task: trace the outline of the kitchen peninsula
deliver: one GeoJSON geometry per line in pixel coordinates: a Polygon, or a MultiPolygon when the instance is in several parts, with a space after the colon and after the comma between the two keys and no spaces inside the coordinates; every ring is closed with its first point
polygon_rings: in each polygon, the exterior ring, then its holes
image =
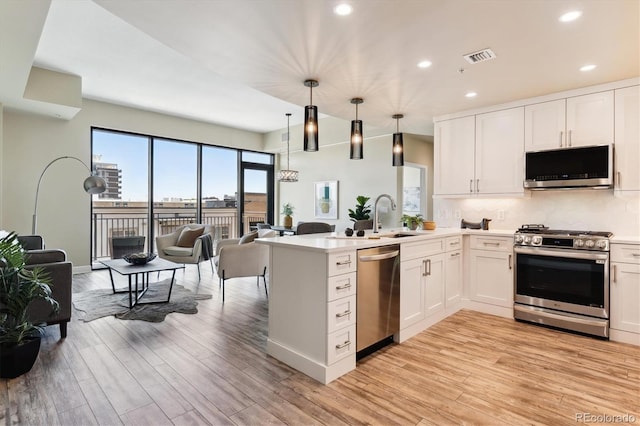
{"type": "MultiPolygon", "coordinates": [[[[269,318],[267,348],[268,354],[323,383],[327,383],[356,368],[356,333],[357,251],[362,249],[400,244],[400,331],[394,337],[394,341],[401,343],[460,309],[462,296],[463,235],[470,235],[474,245],[486,244],[511,253],[512,247],[513,231],[483,231],[443,228],[432,231],[381,230],[379,235],[367,234],[363,237],[349,237],[335,233],[257,239],[256,243],[270,245],[269,290],[269,318]]],[[[488,302],[486,312],[512,317],[513,284],[511,267],[502,255],[498,263],[502,269],[492,274],[498,289],[482,287],[481,291],[488,302]]]]}

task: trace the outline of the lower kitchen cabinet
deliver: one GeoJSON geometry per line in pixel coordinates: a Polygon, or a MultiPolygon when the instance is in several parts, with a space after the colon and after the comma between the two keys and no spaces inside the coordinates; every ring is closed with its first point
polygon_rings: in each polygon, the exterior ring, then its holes
{"type": "Polygon", "coordinates": [[[445,307],[448,308],[454,306],[460,302],[462,290],[462,250],[457,250],[452,252],[447,252],[445,255],[445,307]]]}
{"type": "Polygon", "coordinates": [[[615,339],[625,341],[629,343],[640,344],[640,245],[622,244],[611,244],[610,307],[610,326],[613,339],[619,336],[614,335],[616,331],[620,331],[634,334],[625,339],[615,339]]]}
{"type": "Polygon", "coordinates": [[[509,308],[513,308],[513,269],[512,238],[489,237],[471,236],[469,298],[473,301],[509,308]]]}
{"type": "Polygon", "coordinates": [[[425,317],[428,317],[444,310],[445,297],[444,296],[445,270],[445,253],[433,255],[425,259],[425,317]]]}
{"type": "Polygon", "coordinates": [[[424,271],[425,266],[424,259],[419,258],[401,262],[401,267],[400,320],[400,329],[404,329],[410,326],[420,322],[425,319],[425,294],[424,271]]]}

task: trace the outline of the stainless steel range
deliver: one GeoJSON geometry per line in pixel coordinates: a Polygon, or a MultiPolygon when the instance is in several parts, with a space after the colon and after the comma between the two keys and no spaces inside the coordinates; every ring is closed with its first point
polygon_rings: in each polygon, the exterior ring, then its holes
{"type": "Polygon", "coordinates": [[[609,337],[609,239],[613,234],[609,232],[554,230],[541,225],[523,225],[516,233],[514,237],[515,269],[515,292],[514,315],[516,319],[569,330],[605,338],[609,337]]]}

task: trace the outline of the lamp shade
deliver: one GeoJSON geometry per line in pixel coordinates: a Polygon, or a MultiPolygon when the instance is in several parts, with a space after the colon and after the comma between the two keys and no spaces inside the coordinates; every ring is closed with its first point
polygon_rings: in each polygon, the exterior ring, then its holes
{"type": "Polygon", "coordinates": [[[363,139],[362,124],[362,120],[352,120],[351,123],[350,149],[350,159],[357,159],[355,160],[363,159],[363,139]]]}
{"type": "Polygon", "coordinates": [[[279,171],[279,175],[278,180],[282,182],[297,182],[298,180],[298,171],[294,170],[284,169],[279,171]]]}
{"type": "Polygon", "coordinates": [[[105,180],[101,177],[96,175],[91,175],[85,179],[83,185],[85,192],[92,194],[98,194],[104,192],[106,189],[106,184],[105,180]]]}
{"type": "Polygon", "coordinates": [[[319,147],[318,132],[318,116],[317,107],[313,105],[309,105],[305,107],[304,139],[304,151],[313,152],[318,151],[319,147]]]}
{"type": "Polygon", "coordinates": [[[393,166],[404,166],[403,145],[403,133],[394,133],[393,135],[392,158],[392,162],[393,166]]]}

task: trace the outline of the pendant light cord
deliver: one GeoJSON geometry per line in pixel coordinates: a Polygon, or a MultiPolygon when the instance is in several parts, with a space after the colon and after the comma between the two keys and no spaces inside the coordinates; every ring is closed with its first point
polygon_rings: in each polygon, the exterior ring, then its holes
{"type": "Polygon", "coordinates": [[[286,113],[287,117],[287,170],[290,170],[289,163],[289,153],[290,133],[290,119],[291,113],[286,113]]]}

